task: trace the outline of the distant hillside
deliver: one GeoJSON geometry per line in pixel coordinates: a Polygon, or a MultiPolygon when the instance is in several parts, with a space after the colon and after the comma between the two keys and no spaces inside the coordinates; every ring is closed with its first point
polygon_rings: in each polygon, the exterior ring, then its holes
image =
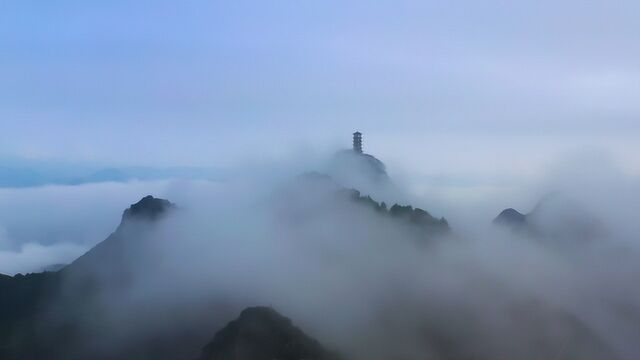
{"type": "Polygon", "coordinates": [[[371,154],[363,153],[359,153],[352,150],[343,150],[335,153],[329,160],[326,166],[322,171],[343,187],[356,189],[365,194],[370,195],[381,201],[385,201],[390,202],[394,201],[407,200],[401,195],[405,193],[396,186],[388,174],[386,166],[383,162],[371,154]]]}
{"type": "Polygon", "coordinates": [[[311,338],[292,324],[291,320],[281,315],[271,308],[265,307],[253,307],[243,310],[238,318],[230,322],[222,329],[216,333],[212,341],[204,347],[200,360],[338,360],[337,356],[324,349],[319,342],[311,338]]]}
{"type": "Polygon", "coordinates": [[[527,222],[527,216],[523,214],[512,208],[509,208],[502,211],[493,221],[494,224],[507,226],[515,228],[526,226],[527,222]]]}
{"type": "Polygon", "coordinates": [[[369,207],[381,214],[402,221],[419,228],[425,232],[425,234],[434,236],[446,234],[451,231],[447,220],[443,217],[439,219],[435,218],[428,212],[419,208],[414,208],[410,205],[404,205],[394,204],[388,210],[385,202],[378,203],[369,196],[362,196],[359,191],[352,189],[343,191],[354,201],[369,207]]]}
{"type": "Polygon", "coordinates": [[[604,235],[606,230],[601,222],[592,214],[575,201],[559,194],[553,194],[545,197],[539,201],[531,212],[523,214],[512,208],[503,210],[493,221],[494,225],[504,227],[523,235],[553,244],[571,245],[593,240],[604,235]]]}
{"type": "Polygon", "coordinates": [[[85,316],[83,309],[97,294],[107,289],[100,288],[105,284],[125,284],[129,279],[128,267],[131,260],[125,251],[124,242],[132,241],[132,235],[139,234],[147,229],[148,224],[157,220],[174,206],[168,201],[147,196],[124,211],[121,223],[114,233],[71,264],[57,271],[13,276],[0,275],[0,346],[0,359],[6,360],[43,359],[69,359],[77,344],[75,339],[82,337],[74,319],[85,316]]]}
{"type": "MultiPolygon", "coordinates": [[[[96,341],[96,337],[107,336],[92,327],[90,332],[84,326],[88,318],[111,323],[108,313],[100,313],[101,303],[107,299],[111,302],[123,301],[131,284],[136,281],[135,272],[142,268],[151,275],[155,267],[162,266],[162,259],[146,256],[154,239],[148,235],[159,221],[178,208],[169,201],[146,196],[123,212],[121,223],[111,235],[74,261],[55,272],[0,277],[0,360],[85,358],[92,350],[84,345],[96,341]]],[[[396,226],[413,229],[418,239],[431,239],[450,231],[446,220],[434,218],[426,211],[408,206],[394,205],[389,208],[356,190],[346,189],[334,183],[327,175],[304,175],[289,191],[299,186],[304,193],[313,193],[317,198],[306,204],[312,212],[325,206],[354,209],[360,217],[374,221],[380,216],[396,226]]],[[[126,347],[121,348],[113,346],[104,359],[128,359],[127,354],[137,354],[132,359],[151,348],[155,348],[153,360],[182,358],[193,351],[206,334],[211,316],[201,316],[197,319],[191,319],[192,307],[168,309],[177,322],[176,329],[193,332],[189,339],[184,339],[180,346],[174,345],[167,349],[172,332],[149,332],[149,339],[131,344],[123,340],[126,347]]],[[[308,359],[328,359],[316,344],[294,328],[285,326],[285,332],[301,343],[300,348],[292,353],[314,355],[308,359]]],[[[279,327],[288,323],[274,314],[258,310],[258,318],[279,327]]],[[[294,204],[290,200],[299,198],[293,193],[289,192],[280,199],[283,204],[294,204]]],[[[284,207],[298,218],[305,215],[294,208],[284,207]]],[[[253,310],[240,317],[240,325],[244,323],[253,310]]],[[[138,313],[147,312],[145,304],[139,304],[138,313]]]]}
{"type": "Polygon", "coordinates": [[[352,150],[343,150],[336,153],[331,160],[331,166],[330,170],[332,176],[340,176],[344,174],[346,176],[360,176],[376,182],[390,181],[387,173],[385,164],[374,156],[369,154],[355,152],[352,150]]]}
{"type": "MultiPolygon", "coordinates": [[[[346,188],[340,184],[329,175],[315,172],[311,172],[302,175],[282,193],[283,198],[292,198],[292,204],[296,204],[295,198],[313,196],[310,201],[318,206],[310,208],[316,211],[324,207],[344,203],[359,205],[366,209],[372,210],[372,215],[383,217],[398,226],[407,226],[407,229],[416,231],[419,238],[429,239],[448,234],[451,230],[447,221],[444,217],[436,218],[427,211],[410,205],[396,204],[389,206],[383,201],[379,202],[369,195],[363,195],[361,191],[351,188],[346,188]]],[[[301,217],[306,213],[295,207],[295,217],[301,217]]],[[[314,213],[308,216],[317,216],[320,214],[314,213]]]]}

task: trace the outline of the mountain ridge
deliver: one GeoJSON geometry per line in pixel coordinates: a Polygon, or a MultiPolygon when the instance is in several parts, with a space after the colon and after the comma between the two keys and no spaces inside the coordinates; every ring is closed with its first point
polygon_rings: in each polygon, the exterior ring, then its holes
{"type": "Polygon", "coordinates": [[[212,341],[203,348],[202,353],[198,360],[270,360],[274,359],[283,360],[339,360],[338,356],[324,349],[317,340],[313,339],[293,324],[290,319],[281,315],[271,307],[256,306],[244,309],[236,319],[230,322],[216,333],[212,341]]]}

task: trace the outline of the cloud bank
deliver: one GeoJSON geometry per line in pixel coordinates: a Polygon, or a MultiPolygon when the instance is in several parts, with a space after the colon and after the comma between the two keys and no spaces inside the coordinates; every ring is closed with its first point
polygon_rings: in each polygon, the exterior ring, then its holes
{"type": "MultiPolygon", "coordinates": [[[[578,198],[579,212],[572,206],[546,206],[543,213],[551,219],[583,219],[586,213],[602,222],[605,230],[590,240],[564,237],[575,232],[553,231],[557,244],[489,225],[471,226],[464,222],[445,238],[424,238],[408,224],[380,216],[374,210],[336,196],[336,184],[299,179],[287,180],[275,170],[270,178],[251,177],[225,183],[195,182],[174,184],[167,193],[181,207],[154,227],[131,227],[125,246],[124,266],[117,269],[131,275],[126,287],[108,280],[112,263],[94,263],[97,273],[103,270],[106,290],[98,306],[108,321],[84,324],[90,334],[99,334],[97,348],[115,351],[142,339],[196,324],[210,329],[220,327],[246,305],[270,305],[291,317],[315,337],[353,359],[402,359],[515,358],[527,359],[575,357],[583,359],[634,359],[639,352],[637,326],[640,315],[640,295],[634,284],[640,272],[637,233],[631,217],[624,216],[635,207],[637,179],[622,175],[608,162],[599,165],[589,156],[589,166],[575,159],[550,174],[537,191],[563,191],[571,198],[578,198]],[[582,175],[605,170],[612,175],[581,182],[582,175]]],[[[581,222],[563,221],[551,225],[573,229],[581,222]]],[[[452,206],[443,215],[456,219],[455,208],[463,203],[452,206]]]]}

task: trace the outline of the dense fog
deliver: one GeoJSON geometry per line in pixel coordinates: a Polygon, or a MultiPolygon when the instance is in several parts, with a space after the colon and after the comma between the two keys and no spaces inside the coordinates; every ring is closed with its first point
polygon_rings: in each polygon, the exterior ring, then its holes
{"type": "MultiPolygon", "coordinates": [[[[165,217],[153,223],[135,221],[122,228],[126,257],[122,263],[112,264],[109,259],[86,262],[82,271],[95,272],[105,283],[101,302],[87,304],[87,311],[103,314],[83,324],[92,335],[98,349],[122,348],[153,334],[176,331],[176,324],[197,324],[214,332],[247,305],[272,305],[326,345],[353,359],[491,359],[636,358],[639,348],[640,293],[635,286],[640,270],[637,236],[638,179],[623,173],[604,157],[558,161],[538,183],[522,189],[517,201],[531,205],[521,209],[536,231],[523,231],[491,224],[491,219],[500,213],[501,200],[486,198],[484,203],[447,202],[442,198],[413,195],[390,180],[378,189],[371,182],[366,193],[375,200],[417,205],[449,220],[453,231],[443,236],[422,236],[408,223],[381,215],[369,207],[340,196],[340,189],[363,186],[361,177],[350,178],[348,170],[336,174],[335,163],[316,163],[317,170],[334,175],[334,179],[305,175],[280,164],[270,172],[260,168],[260,176],[245,176],[225,182],[192,181],[155,184],[158,192],[178,206],[165,217]],[[126,286],[111,282],[113,274],[125,270],[129,280],[126,286]],[[484,210],[472,215],[465,207],[484,210]]],[[[89,224],[115,226],[114,204],[137,202],[142,183],[113,188],[89,205],[96,217],[89,224]]],[[[51,244],[51,249],[65,248],[66,242],[51,244]]],[[[71,206],[65,216],[77,217],[71,206]]],[[[60,196],[46,195],[45,199],[56,201],[60,196]]],[[[70,288],[74,286],[73,273],[67,281],[70,288]]],[[[38,190],[42,196],[55,188],[38,190]]],[[[74,191],[60,188],[68,196],[74,191]]],[[[51,261],[59,261],[53,250],[51,261]]]]}

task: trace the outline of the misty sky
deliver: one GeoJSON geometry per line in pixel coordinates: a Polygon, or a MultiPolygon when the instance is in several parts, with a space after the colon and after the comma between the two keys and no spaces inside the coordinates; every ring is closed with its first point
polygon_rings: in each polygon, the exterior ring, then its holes
{"type": "Polygon", "coordinates": [[[365,149],[398,168],[425,174],[458,174],[462,176],[532,175],[552,157],[583,150],[608,153],[627,171],[640,172],[640,22],[639,1],[417,1],[227,1],[62,1],[50,2],[24,0],[0,2],[0,157],[12,159],[37,159],[99,164],[169,166],[179,165],[226,166],[238,160],[253,161],[271,160],[296,151],[322,152],[350,144],[349,134],[356,128],[365,133],[365,149]]]}
{"type": "MultiPolygon", "coordinates": [[[[149,237],[152,248],[140,258],[158,259],[158,269],[135,257],[134,292],[112,292],[126,301],[99,301],[114,307],[165,297],[182,300],[202,295],[202,284],[234,299],[249,297],[254,304],[285,304],[285,314],[303,322],[307,313],[323,332],[345,343],[361,337],[368,353],[391,344],[403,348],[405,335],[418,328],[421,341],[431,326],[458,334],[459,328],[480,330],[470,343],[493,344],[517,354],[539,347],[538,324],[554,318],[512,317],[512,305],[530,299],[576,316],[628,359],[638,358],[640,247],[640,140],[640,0],[458,0],[184,1],[152,0],[0,0],[0,274],[34,273],[56,264],[69,264],[115,231],[126,208],[148,194],[173,201],[180,209],[149,237]],[[329,173],[342,187],[355,188],[379,201],[419,207],[451,224],[453,241],[423,255],[402,238],[406,231],[354,206],[322,205],[332,196],[311,187],[296,191],[291,179],[307,171],[329,173]],[[364,133],[364,150],[385,162],[390,179],[368,189],[326,171],[336,149],[350,147],[352,131],[364,133]],[[575,253],[532,242],[489,226],[498,213],[509,207],[538,216],[543,230],[561,240],[597,227],[597,242],[579,244],[575,253]],[[542,204],[549,194],[567,196],[567,207],[542,204]],[[379,299],[387,312],[376,313],[379,299]]],[[[555,322],[549,322],[550,345],[560,340],[555,322]]],[[[140,242],[124,242],[134,250],[140,242]]],[[[130,338],[118,330],[116,338],[130,338]]]]}

